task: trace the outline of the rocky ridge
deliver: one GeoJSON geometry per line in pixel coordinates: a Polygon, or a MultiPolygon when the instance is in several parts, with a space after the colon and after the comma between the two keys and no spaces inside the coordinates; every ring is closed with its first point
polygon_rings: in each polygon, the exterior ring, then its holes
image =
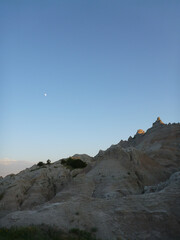
{"type": "Polygon", "coordinates": [[[87,163],[87,167],[82,169],[69,169],[63,166],[60,160],[52,164],[41,167],[35,165],[30,168],[23,171],[16,175],[10,175],[0,180],[0,227],[4,226],[9,227],[14,225],[18,226],[44,223],[65,230],[76,227],[82,229],[89,230],[95,226],[97,229],[97,237],[105,240],[128,239],[176,239],[180,238],[180,133],[180,124],[164,124],[159,117],[150,129],[145,132],[142,129],[138,130],[134,137],[130,137],[127,141],[120,141],[117,145],[113,145],[105,151],[101,151],[93,158],[86,155],[76,155],[72,157],[81,159],[87,163]]]}

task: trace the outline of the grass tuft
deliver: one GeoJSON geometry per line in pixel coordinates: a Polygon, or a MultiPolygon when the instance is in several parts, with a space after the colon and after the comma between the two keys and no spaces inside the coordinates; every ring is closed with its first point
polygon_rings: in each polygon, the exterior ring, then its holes
{"type": "Polygon", "coordinates": [[[24,239],[31,240],[97,240],[92,234],[83,230],[80,230],[76,228],[70,230],[68,234],[60,230],[55,229],[55,228],[44,225],[40,225],[41,226],[16,227],[12,227],[9,229],[5,228],[1,228],[0,231],[0,239],[3,240],[26,240],[24,239]]]}
{"type": "Polygon", "coordinates": [[[0,195],[0,202],[3,198],[5,193],[3,191],[0,195]]]}

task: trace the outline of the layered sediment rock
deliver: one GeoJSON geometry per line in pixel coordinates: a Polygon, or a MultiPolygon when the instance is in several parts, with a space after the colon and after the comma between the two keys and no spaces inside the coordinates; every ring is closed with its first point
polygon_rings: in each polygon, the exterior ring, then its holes
{"type": "Polygon", "coordinates": [[[8,176],[0,180],[0,190],[1,194],[0,207],[1,213],[0,226],[7,226],[5,227],[45,223],[66,230],[70,228],[78,228],[88,230],[96,226],[97,230],[97,236],[103,240],[130,239],[180,239],[180,181],[180,124],[165,124],[158,118],[151,128],[146,131],[138,130],[134,137],[130,137],[127,141],[121,141],[117,145],[113,145],[105,151],[101,151],[93,158],[86,155],[75,155],[74,158],[79,158],[87,163],[87,167],[83,169],[77,169],[73,170],[65,167],[58,161],[42,168],[35,166],[16,175],[8,176]]]}

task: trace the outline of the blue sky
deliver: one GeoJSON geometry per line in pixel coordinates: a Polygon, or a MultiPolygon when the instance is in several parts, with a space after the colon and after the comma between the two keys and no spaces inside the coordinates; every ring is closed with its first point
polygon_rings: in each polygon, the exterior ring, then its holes
{"type": "Polygon", "coordinates": [[[45,161],[49,158],[53,161],[78,153],[86,153],[93,156],[97,154],[100,149],[104,149],[135,134],[136,130],[140,128],[147,130],[159,115],[164,122],[179,122],[180,116],[179,106],[180,54],[180,1],[153,0],[149,1],[109,0],[88,1],[80,0],[57,1],[37,0],[26,1],[20,0],[0,0],[0,113],[0,159],[6,158],[21,161],[45,161]],[[43,93],[47,93],[46,98],[43,93]]]}

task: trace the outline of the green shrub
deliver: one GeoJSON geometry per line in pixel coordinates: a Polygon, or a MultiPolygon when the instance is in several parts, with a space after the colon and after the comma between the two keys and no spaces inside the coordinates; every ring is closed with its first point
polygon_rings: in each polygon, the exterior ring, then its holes
{"type": "Polygon", "coordinates": [[[66,164],[66,160],[64,159],[62,159],[61,162],[61,164],[66,164]]]}
{"type": "Polygon", "coordinates": [[[0,193],[0,200],[2,200],[4,196],[4,192],[0,193]]]}
{"type": "MultiPolygon", "coordinates": [[[[93,240],[97,239],[93,237],[92,234],[92,233],[82,230],[75,228],[74,228],[70,230],[69,233],[75,235],[73,236],[78,237],[77,239],[89,240],[93,240]]],[[[77,238],[73,238],[75,239],[77,238]]]]}
{"type": "Polygon", "coordinates": [[[91,232],[95,232],[93,233],[97,232],[98,229],[96,227],[92,227],[91,230],[91,232]]]}
{"type": "Polygon", "coordinates": [[[44,164],[43,162],[39,162],[37,165],[38,166],[40,167],[45,165],[44,164]]]}
{"type": "Polygon", "coordinates": [[[49,158],[47,161],[47,165],[50,165],[51,164],[51,160],[49,158]]]}
{"type": "Polygon", "coordinates": [[[72,170],[78,168],[84,168],[88,165],[80,159],[76,159],[76,158],[69,157],[68,159],[63,159],[61,160],[61,164],[72,170]]]}
{"type": "Polygon", "coordinates": [[[4,228],[0,228],[0,239],[3,240],[26,240],[24,239],[31,240],[96,240],[96,238],[92,236],[92,234],[88,232],[82,230],[76,229],[72,229],[67,233],[63,232],[60,230],[44,225],[40,225],[38,226],[18,227],[11,227],[10,229],[4,228]]]}

